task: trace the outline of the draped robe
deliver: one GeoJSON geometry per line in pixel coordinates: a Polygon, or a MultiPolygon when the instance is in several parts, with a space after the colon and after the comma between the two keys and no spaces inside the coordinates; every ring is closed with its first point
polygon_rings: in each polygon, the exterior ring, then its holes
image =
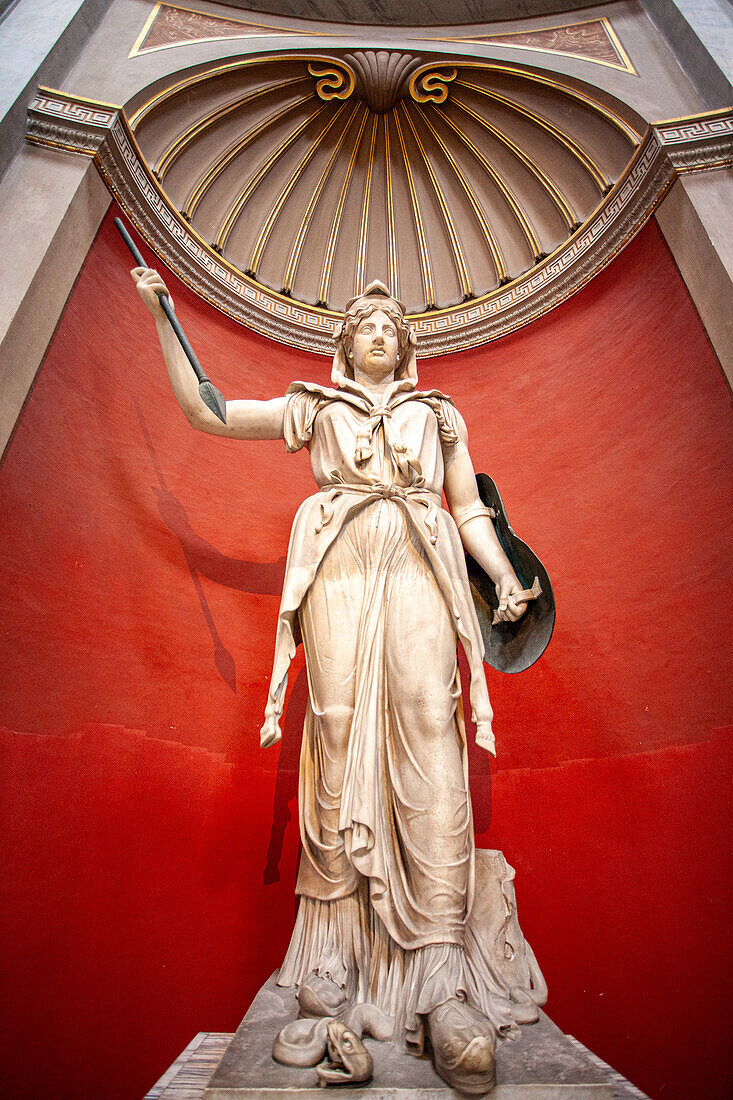
{"type": "Polygon", "coordinates": [[[474,850],[460,681],[455,650],[460,639],[470,670],[470,699],[479,744],[493,751],[492,714],[483,668],[483,644],[469,588],[463,549],[455,522],[441,504],[445,465],[460,447],[458,415],[450,399],[437,391],[421,392],[410,378],[395,382],[379,396],[341,375],[334,389],[297,381],[289,387],[283,434],[289,452],[307,445],[318,492],[304,501],[294,518],[278,624],[274,664],[262,741],[277,739],[289,664],[302,637],[310,686],[300,764],[299,809],[302,850],[297,887],[301,902],[292,941],[280,974],[280,985],[298,985],[312,969],[346,989],[350,999],[376,1003],[397,1018],[408,1048],[422,1049],[421,1017],[447,997],[472,995],[499,1028],[511,1024],[511,1013],[491,996],[499,990],[480,963],[477,974],[467,972],[464,949],[474,887],[474,850]]]}

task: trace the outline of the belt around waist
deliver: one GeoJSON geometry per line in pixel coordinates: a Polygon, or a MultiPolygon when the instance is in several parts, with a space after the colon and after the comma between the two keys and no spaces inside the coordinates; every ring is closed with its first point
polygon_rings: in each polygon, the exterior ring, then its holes
{"type": "Polygon", "coordinates": [[[375,500],[413,501],[427,510],[424,519],[432,545],[437,541],[437,511],[440,506],[440,496],[421,485],[400,486],[394,484],[378,483],[349,484],[337,481],[320,486],[320,492],[324,497],[320,507],[321,515],[316,527],[317,534],[331,521],[334,501],[340,496],[352,494],[375,500]]]}

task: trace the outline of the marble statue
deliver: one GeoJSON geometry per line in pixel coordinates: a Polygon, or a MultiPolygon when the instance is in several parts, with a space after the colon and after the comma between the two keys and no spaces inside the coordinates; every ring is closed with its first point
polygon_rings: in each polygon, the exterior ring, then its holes
{"type": "MultiPolygon", "coordinates": [[[[302,1019],[276,1039],[275,1056],[302,1066],[303,1044],[316,1048],[314,1062],[345,1038],[358,1042],[363,1030],[418,1056],[428,1047],[444,1081],[468,1094],[485,1094],[494,1084],[496,1038],[535,1018],[544,991],[541,976],[516,922],[511,872],[500,853],[475,853],[468,783],[462,688],[457,663],[457,640],[463,645],[470,672],[469,700],[480,746],[495,754],[492,715],[483,667],[483,644],[467,578],[464,550],[468,551],[497,586],[499,620],[514,621],[523,614],[522,587],[496,536],[490,515],[478,495],[464,421],[448,396],[417,388],[416,341],[401,304],[377,281],[349,302],[336,332],[331,387],[296,381],[281,398],[227,401],[225,425],[199,399],[197,383],[158,302],[165,287],[157,272],[139,267],[131,272],[144,303],[155,319],[174,394],[191,425],[200,431],[244,440],[284,439],[287,452],[307,446],[318,491],[303,502],[293,523],[277,630],[273,672],[261,737],[263,747],[277,743],[290,660],[302,640],[310,685],[300,761],[299,810],[302,853],[297,883],[300,909],[277,983],[294,989],[302,1019]],[[327,1034],[322,1021],[347,1021],[327,1034]],[[352,1013],[365,1005],[356,1028],[352,1013]]],[[[370,1064],[353,1048],[361,1081],[370,1064]]]]}

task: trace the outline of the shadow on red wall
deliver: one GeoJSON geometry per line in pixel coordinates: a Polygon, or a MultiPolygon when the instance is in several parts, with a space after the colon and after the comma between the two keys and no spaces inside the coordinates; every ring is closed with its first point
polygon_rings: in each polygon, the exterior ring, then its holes
{"type": "MultiPolygon", "coordinates": [[[[258,747],[289,528],[296,506],[313,489],[306,454],[286,458],[281,443],[239,444],[192,432],[174,404],[150,324],[128,279],[128,256],[106,220],[67,306],[0,473],[0,584],[10,639],[0,671],[5,817],[3,953],[13,1017],[3,1030],[5,1096],[138,1098],[199,1030],[233,1030],[261,982],[279,963],[292,926],[297,852],[296,772],[306,688],[301,656],[295,661],[283,743],[267,753],[258,747]]],[[[475,826],[481,845],[502,848],[516,867],[520,917],[550,983],[549,1011],[556,1021],[655,1097],[724,1096],[723,1031],[730,977],[723,903],[730,712],[726,707],[730,578],[728,538],[731,492],[728,392],[694,309],[655,224],[582,293],[533,326],[482,349],[421,363],[421,384],[451,393],[467,419],[475,463],[497,479],[515,526],[544,559],[556,588],[559,626],[544,660],[520,677],[490,676],[499,751],[492,795],[488,756],[471,747],[475,826]]],[[[233,325],[171,279],[179,315],[217,384],[230,396],[273,397],[298,376],[326,382],[328,361],[277,345],[233,325]]]]}

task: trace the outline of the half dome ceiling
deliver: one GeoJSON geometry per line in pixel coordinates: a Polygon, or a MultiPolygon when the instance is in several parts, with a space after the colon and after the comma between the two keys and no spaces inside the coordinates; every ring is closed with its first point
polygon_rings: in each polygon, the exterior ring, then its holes
{"type": "Polygon", "coordinates": [[[271,290],[309,306],[336,311],[371,278],[386,281],[414,315],[484,297],[524,273],[564,243],[586,221],[627,166],[640,137],[631,119],[620,115],[618,105],[597,100],[577,86],[509,64],[451,59],[431,62],[400,52],[359,51],[334,57],[283,56],[236,61],[199,70],[169,86],[156,86],[128,107],[130,122],[143,156],[172,205],[179,210],[197,235],[231,266],[271,290]]]}

